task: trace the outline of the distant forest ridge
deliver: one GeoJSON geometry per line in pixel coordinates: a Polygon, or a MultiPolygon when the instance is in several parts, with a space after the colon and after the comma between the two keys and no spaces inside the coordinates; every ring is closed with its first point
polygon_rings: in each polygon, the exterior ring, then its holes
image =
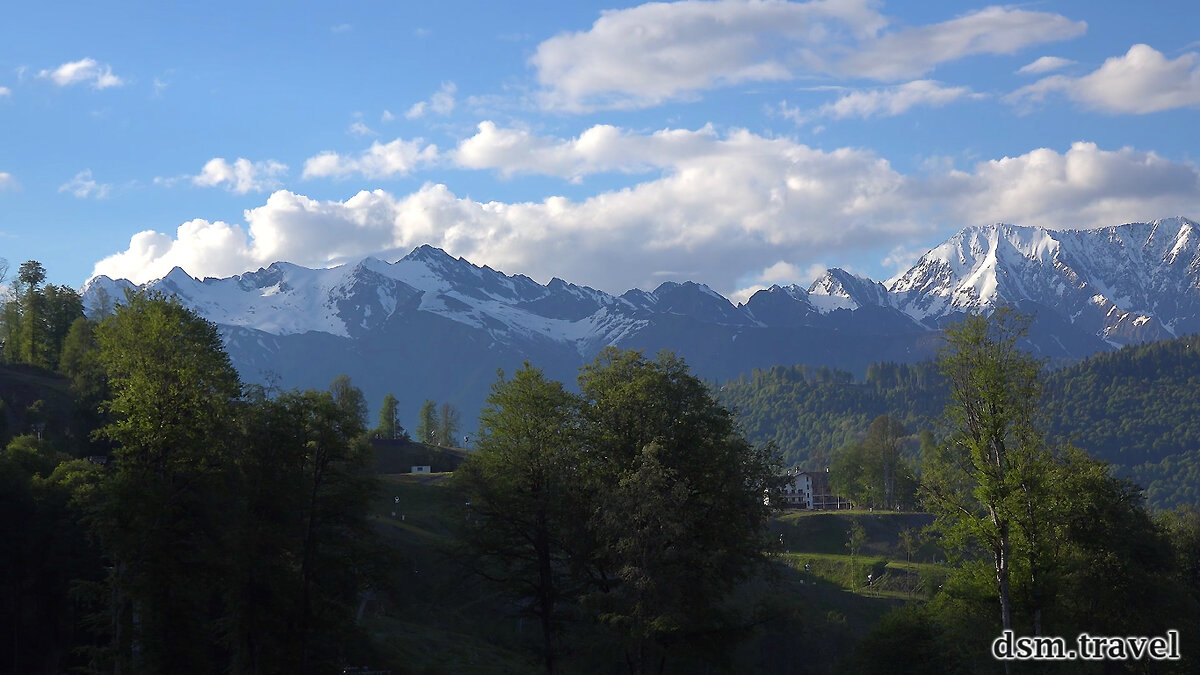
{"type": "MultiPolygon", "coordinates": [[[[1042,424],[1056,442],[1068,441],[1114,466],[1115,472],[1144,486],[1149,503],[1158,509],[1180,504],[1200,504],[1200,382],[1200,336],[1192,335],[1102,353],[1045,375],[1042,424]]],[[[916,435],[927,428],[938,438],[943,432],[941,418],[947,395],[943,378],[933,362],[913,364],[880,363],[869,366],[862,381],[845,371],[802,365],[759,369],[717,387],[721,402],[736,412],[749,440],[756,443],[775,442],[787,464],[819,469],[829,465],[838,448],[860,439],[875,416],[889,415],[903,421],[913,438],[909,452],[917,453],[916,435]]]]}

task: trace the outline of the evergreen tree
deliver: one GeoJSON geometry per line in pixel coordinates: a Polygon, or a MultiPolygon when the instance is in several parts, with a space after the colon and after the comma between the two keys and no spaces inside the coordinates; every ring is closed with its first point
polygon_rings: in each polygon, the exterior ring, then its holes
{"type": "Polygon", "coordinates": [[[45,279],[45,269],[39,262],[31,260],[24,263],[19,268],[18,279],[24,292],[19,302],[21,313],[19,341],[20,345],[19,353],[21,362],[41,366],[46,364],[46,349],[43,326],[44,297],[40,291],[40,285],[45,279]]]}
{"type": "Polygon", "coordinates": [[[416,428],[416,438],[417,442],[429,444],[437,444],[439,441],[439,433],[441,426],[438,416],[436,403],[431,400],[425,400],[420,409],[418,419],[418,424],[416,428]]]}
{"type": "Polygon", "coordinates": [[[378,416],[378,422],[374,433],[382,438],[397,439],[408,439],[408,434],[398,422],[398,400],[390,391],[384,398],[378,416]]]}

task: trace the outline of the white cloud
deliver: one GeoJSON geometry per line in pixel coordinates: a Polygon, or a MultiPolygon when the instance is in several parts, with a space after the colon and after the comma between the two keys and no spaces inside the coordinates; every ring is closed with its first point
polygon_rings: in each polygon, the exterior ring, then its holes
{"type": "Polygon", "coordinates": [[[6,97],[11,95],[11,91],[8,87],[0,86],[0,97],[6,97]]]}
{"type": "Polygon", "coordinates": [[[923,75],[943,63],[951,62],[968,56],[984,54],[1013,54],[1028,46],[1078,37],[1086,32],[1086,23],[1073,21],[1056,14],[993,6],[940,23],[906,29],[884,35],[837,63],[831,70],[847,75],[883,80],[893,80],[923,75]]]}
{"type": "Polygon", "coordinates": [[[92,197],[100,199],[108,198],[112,185],[97,183],[93,178],[92,171],[88,169],[78,173],[69,181],[58,187],[58,193],[69,193],[78,198],[85,198],[92,197]]]}
{"type": "Polygon", "coordinates": [[[727,296],[730,301],[739,304],[744,304],[758,291],[765,290],[774,285],[789,285],[794,284],[806,288],[816,279],[824,275],[828,268],[822,263],[814,263],[803,270],[794,264],[783,261],[779,261],[774,264],[749,277],[747,286],[737,289],[727,296]]]}
{"type": "Polygon", "coordinates": [[[457,89],[455,82],[443,82],[438,91],[431,95],[430,100],[417,102],[410,107],[406,114],[407,119],[418,119],[430,111],[439,115],[446,115],[452,112],[456,106],[455,96],[457,89]]]}
{"type": "MultiPolygon", "coordinates": [[[[594,171],[653,167],[657,172],[638,184],[577,199],[551,197],[535,202],[479,202],[434,183],[399,197],[381,190],[361,192],[343,201],[320,201],[286,191],[274,192],[263,206],[246,211],[245,226],[192,221],[173,236],[150,233],[136,236],[127,251],[99,262],[95,272],[147,281],[179,265],[194,275],[226,275],[285,260],[308,266],[330,265],[373,253],[393,258],[427,242],[482,265],[547,281],[554,275],[618,293],[631,287],[652,287],[664,280],[654,270],[687,270],[689,276],[731,295],[752,285],[802,280],[793,274],[853,251],[893,251],[916,237],[924,241],[967,225],[998,221],[1055,227],[1091,227],[1195,212],[1200,191],[1200,168],[1132,149],[1106,150],[1081,142],[1062,152],[1040,148],[1019,156],[981,162],[967,170],[942,169],[904,175],[872,151],[849,148],[824,151],[784,138],[766,138],[739,129],[720,136],[708,128],[639,134],[613,127],[595,127],[595,145],[582,142],[593,130],[568,141],[517,133],[510,149],[491,141],[475,156],[482,167],[539,172],[570,177],[594,171]],[[629,162],[608,155],[606,148],[619,148],[629,162]]],[[[499,138],[511,131],[493,127],[499,138]]]]}
{"type": "Polygon", "coordinates": [[[229,191],[241,194],[271,190],[279,187],[281,177],[286,174],[289,167],[275,160],[253,162],[244,158],[238,158],[231,164],[223,158],[218,157],[210,160],[206,163],[199,174],[190,178],[194,185],[205,187],[223,186],[229,191]]]}
{"type": "Polygon", "coordinates": [[[1048,56],[1043,56],[1015,71],[1019,74],[1040,74],[1057,70],[1076,63],[1075,61],[1060,57],[1048,56]]]}
{"type": "Polygon", "coordinates": [[[526,130],[497,127],[493,121],[479,123],[476,135],[461,142],[452,157],[459,166],[477,169],[495,169],[506,175],[518,173],[532,173],[557,176],[577,180],[588,174],[603,172],[617,172],[632,173],[672,166],[681,159],[713,152],[717,135],[710,126],[696,130],[664,130],[640,136],[610,125],[595,125],[571,140],[535,136],[526,130]]]}
{"type": "Polygon", "coordinates": [[[1200,53],[1190,52],[1170,61],[1161,53],[1146,44],[1135,44],[1124,55],[1107,59],[1101,67],[1086,76],[1075,78],[1059,75],[1045,78],[1012,93],[1007,98],[1010,102],[1019,103],[1043,100],[1048,93],[1063,92],[1071,99],[1089,108],[1109,113],[1144,114],[1173,109],[1200,105],[1200,53]]]}
{"type": "Polygon", "coordinates": [[[435,162],[438,157],[438,148],[432,144],[422,146],[422,139],[404,140],[399,138],[385,144],[376,141],[357,157],[344,156],[332,151],[323,152],[306,160],[303,174],[303,178],[328,177],[345,177],[356,173],[367,178],[387,178],[399,175],[406,175],[419,165],[435,162]]]}
{"type": "Polygon", "coordinates": [[[964,98],[980,99],[984,95],[973,93],[969,87],[947,87],[938,82],[930,80],[918,80],[893,87],[854,91],[842,96],[835,102],[822,106],[818,112],[819,116],[838,118],[858,117],[895,116],[902,114],[915,107],[940,107],[964,98]]]}
{"type": "Polygon", "coordinates": [[[111,66],[99,63],[91,58],[85,58],[78,61],[65,63],[53,70],[43,70],[39,72],[38,77],[51,79],[57,86],[66,86],[83,83],[90,83],[93,88],[100,89],[121,86],[125,83],[121,78],[113,74],[111,66]]]}
{"type": "Polygon", "coordinates": [[[1055,14],[1004,7],[991,7],[941,23],[886,32],[890,19],[876,11],[877,3],[861,0],[842,2],[747,2],[720,0],[713,2],[650,3],[628,9],[604,11],[588,31],[560,34],[541,43],[531,59],[541,85],[543,106],[580,112],[601,108],[639,108],[692,97],[703,90],[742,83],[787,80],[804,75],[840,75],[888,81],[919,77],[941,64],[976,54],[1011,54],[1027,46],[1079,36],[1087,25],[1055,14]]]}
{"type": "Polygon", "coordinates": [[[426,109],[428,105],[426,101],[421,101],[413,104],[408,110],[405,116],[409,119],[416,119],[422,117],[425,113],[426,109]]]}
{"type": "Polygon", "coordinates": [[[899,245],[892,248],[880,262],[884,267],[894,270],[897,274],[901,274],[911,268],[924,253],[926,253],[926,249],[920,248],[913,248],[909,246],[899,245]]]}
{"type": "Polygon", "coordinates": [[[335,25],[330,28],[331,32],[336,33],[344,33],[348,32],[352,30],[352,24],[346,23],[335,25]]]}
{"type": "Polygon", "coordinates": [[[389,110],[385,109],[381,115],[381,122],[386,123],[392,122],[396,119],[394,114],[389,110]]]}
{"type": "Polygon", "coordinates": [[[1084,228],[1142,221],[1162,216],[1194,214],[1200,202],[1200,169],[1193,164],[1171,161],[1156,154],[1128,148],[1105,150],[1093,143],[1076,142],[1063,154],[1043,147],[1019,156],[979,162],[970,173],[954,171],[928,181],[922,186],[923,196],[935,204],[945,201],[954,220],[967,224],[999,221],[1056,228],[1084,228]]]}
{"type": "Polygon", "coordinates": [[[18,183],[11,173],[5,172],[0,172],[0,190],[11,189],[15,189],[18,187],[18,183]]]}
{"type": "Polygon", "coordinates": [[[347,132],[356,136],[371,136],[378,135],[377,133],[361,121],[355,121],[348,127],[347,132]]]}
{"type": "Polygon", "coordinates": [[[884,27],[887,21],[865,2],[825,3],[742,2],[723,0],[713,2],[650,3],[628,9],[604,11],[588,31],[561,34],[541,43],[531,59],[544,90],[543,103],[549,107],[580,111],[596,108],[636,108],[690,96],[701,90],[738,83],[790,79],[792,75],[791,64],[785,63],[772,47],[787,45],[803,49],[806,44],[820,45],[845,38],[846,32],[868,37],[884,27]]]}

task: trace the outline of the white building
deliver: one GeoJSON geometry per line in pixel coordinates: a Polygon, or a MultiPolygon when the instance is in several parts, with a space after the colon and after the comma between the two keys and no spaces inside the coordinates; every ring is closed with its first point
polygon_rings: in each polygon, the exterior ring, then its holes
{"type": "Polygon", "coordinates": [[[827,472],[810,472],[789,470],[788,479],[782,489],[783,502],[789,507],[813,510],[842,509],[848,509],[853,508],[849,500],[833,494],[829,484],[827,472]]]}

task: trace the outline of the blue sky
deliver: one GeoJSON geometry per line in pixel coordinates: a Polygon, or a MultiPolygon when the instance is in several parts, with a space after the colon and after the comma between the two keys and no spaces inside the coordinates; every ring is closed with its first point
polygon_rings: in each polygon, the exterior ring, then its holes
{"type": "Polygon", "coordinates": [[[5,8],[0,39],[0,253],[14,268],[27,258],[42,261],[52,282],[78,287],[95,273],[147,282],[179,265],[196,277],[233,275],[281,260],[324,267],[374,254],[392,261],[425,242],[477,263],[545,282],[555,276],[614,292],[682,279],[700,280],[737,301],[770,283],[807,283],[829,265],[885,280],[962,227],[999,221],[1056,228],[1091,228],[1177,215],[1199,218],[1200,11],[1191,2],[1161,2],[1150,9],[1123,2],[1040,2],[1025,4],[729,1],[661,3],[462,2],[25,3],[5,8]]]}

